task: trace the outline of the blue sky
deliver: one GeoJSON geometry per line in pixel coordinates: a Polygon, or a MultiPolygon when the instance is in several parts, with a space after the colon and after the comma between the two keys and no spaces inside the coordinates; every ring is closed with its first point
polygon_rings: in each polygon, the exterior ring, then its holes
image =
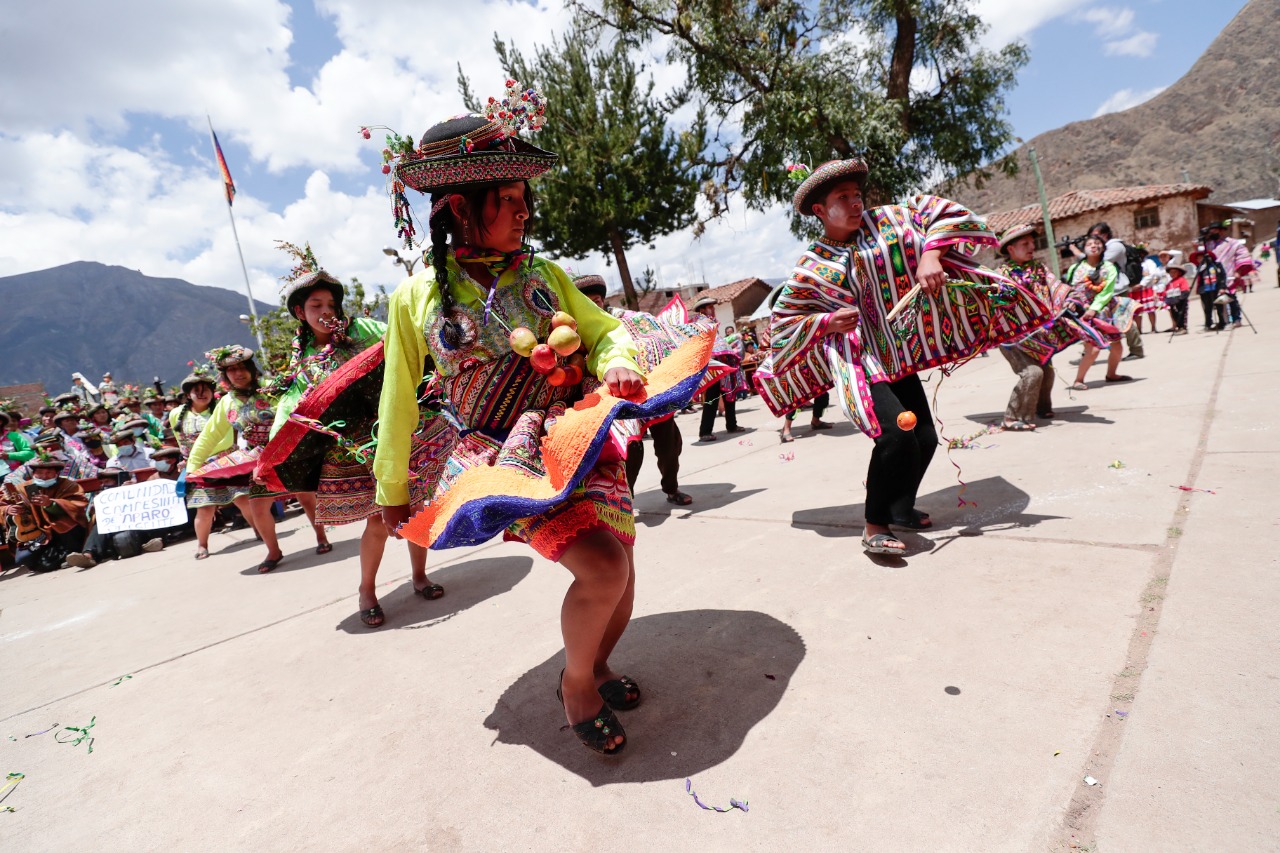
{"type": "MultiPolygon", "coordinates": [[[[152,274],[241,289],[243,283],[212,158],[204,115],[210,113],[239,188],[235,213],[255,296],[273,302],[277,277],[289,266],[274,240],[311,241],[322,262],[339,275],[391,287],[399,278],[379,249],[394,241],[376,144],[358,138],[359,125],[383,123],[419,134],[434,120],[459,111],[453,45],[473,44],[463,66],[478,86],[502,79],[485,34],[496,29],[527,44],[563,31],[570,18],[560,4],[546,0],[476,0],[466,8],[447,0],[225,0],[214,7],[200,0],[170,0],[160,14],[149,0],[119,0],[109,5],[76,0],[65,9],[27,3],[11,14],[11,47],[0,59],[5,78],[25,83],[8,91],[0,127],[0,221],[10,236],[0,247],[0,276],[80,259],[120,264],[152,274]],[[431,34],[406,24],[430,16],[431,34]]],[[[977,0],[976,8],[992,26],[991,43],[1015,36],[1028,42],[1032,57],[1007,101],[1015,131],[1025,139],[1063,124],[1138,103],[1181,77],[1245,0],[977,0]]],[[[658,239],[655,251],[635,250],[629,258],[633,270],[654,266],[664,282],[703,280],[716,284],[751,275],[773,278],[787,274],[797,249],[784,210],[745,211],[738,206],[696,242],[687,232],[658,239]]],[[[601,257],[572,261],[573,267],[617,278],[601,257]]],[[[673,82],[673,71],[659,69],[659,82],[673,82]]]]}

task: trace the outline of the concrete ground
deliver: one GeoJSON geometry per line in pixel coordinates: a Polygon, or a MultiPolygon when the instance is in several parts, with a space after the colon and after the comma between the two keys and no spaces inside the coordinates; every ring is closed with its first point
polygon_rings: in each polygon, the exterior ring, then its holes
{"type": "MultiPolygon", "coordinates": [[[[1270,274],[1244,306],[1262,332],[1146,336],[1147,358],[1123,365],[1137,382],[1106,386],[1096,366],[1087,392],[1054,391],[1058,419],[1031,434],[991,434],[934,461],[921,494],[938,527],[910,537],[908,559],[868,559],[857,546],[870,442],[846,424],[812,435],[800,416],[793,445],[778,444],[777,423],[756,399],[739,406],[749,433],[698,445],[695,417],[679,418],[686,439],[681,481],[696,503],[679,509],[663,501],[651,458],[640,483],[636,618],[614,661],[643,685],[645,704],[624,716],[630,747],[618,760],[601,759],[574,743],[553,693],[561,662],[557,613],[569,574],[513,543],[431,555],[430,575],[449,591],[436,603],[412,597],[404,546],[391,547],[380,578],[388,625],[370,632],[355,617],[358,529],[335,530],[335,554],[320,558],[300,517],[281,524],[287,560],[269,576],[253,572],[262,549],[242,534],[216,535],[210,560],[192,561],[193,543],[88,570],[0,576],[0,771],[27,774],[0,805],[0,846],[9,851],[160,850],[504,850],[1251,851],[1280,849],[1280,674],[1274,630],[1280,619],[1278,533],[1280,297],[1270,274]],[[750,811],[704,812],[686,792],[686,778],[706,804],[748,801],[750,811]],[[93,722],[93,753],[58,730],[93,722]]],[[[941,384],[936,405],[947,437],[969,437],[1000,416],[1014,377],[996,354],[972,362],[941,384]]],[[[1060,380],[1070,378],[1075,350],[1058,357],[1060,380]]]]}

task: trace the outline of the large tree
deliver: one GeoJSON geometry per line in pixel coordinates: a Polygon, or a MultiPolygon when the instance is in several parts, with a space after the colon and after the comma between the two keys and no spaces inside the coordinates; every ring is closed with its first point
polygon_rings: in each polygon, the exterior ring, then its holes
{"type": "Polygon", "coordinates": [[[717,177],[708,194],[715,210],[722,210],[732,192],[740,192],[751,206],[762,209],[789,198],[795,186],[786,180],[789,161],[815,166],[824,160],[862,155],[870,161],[869,198],[881,202],[944,180],[967,175],[980,182],[995,168],[1012,174],[1017,163],[1002,155],[1013,138],[1003,99],[1028,54],[1019,42],[994,51],[982,48],[978,42],[986,27],[971,10],[974,0],[591,0],[570,0],[582,18],[602,32],[636,45],[660,40],[666,46],[667,60],[685,66],[693,92],[720,123],[710,150],[717,177]]]}
{"type": "MultiPolygon", "coordinates": [[[[555,169],[537,182],[538,202],[535,236],[549,252],[574,259],[597,251],[616,260],[628,307],[638,309],[638,300],[625,251],[662,235],[697,225],[696,199],[710,173],[700,162],[706,143],[705,121],[699,111],[692,116],[689,127],[679,132],[668,129],[667,117],[688,103],[687,90],[656,98],[652,78],[633,62],[626,49],[589,50],[582,33],[574,31],[547,47],[536,48],[531,59],[495,36],[494,46],[505,72],[526,86],[538,86],[548,101],[546,123],[536,142],[560,155],[555,169]]],[[[460,67],[459,84],[468,107],[477,111],[481,107],[460,67]]]]}

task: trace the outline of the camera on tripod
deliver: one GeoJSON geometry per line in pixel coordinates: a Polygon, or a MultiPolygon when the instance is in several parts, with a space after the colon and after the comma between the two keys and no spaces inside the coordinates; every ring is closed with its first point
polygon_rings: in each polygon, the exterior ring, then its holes
{"type": "Polygon", "coordinates": [[[1059,257],[1064,258],[1071,258],[1074,256],[1070,249],[1071,245],[1082,251],[1087,237],[1083,236],[1073,238],[1069,236],[1063,236],[1054,246],[1059,252],[1059,257]]]}

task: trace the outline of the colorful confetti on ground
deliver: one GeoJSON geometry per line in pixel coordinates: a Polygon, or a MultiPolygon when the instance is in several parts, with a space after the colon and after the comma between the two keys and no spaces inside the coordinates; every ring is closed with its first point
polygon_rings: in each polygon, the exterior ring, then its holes
{"type": "Polygon", "coordinates": [[[686,792],[692,796],[695,802],[701,809],[724,813],[737,809],[747,812],[749,811],[748,802],[730,798],[728,807],[723,807],[708,805],[702,802],[696,793],[691,789],[691,779],[687,778],[685,788],[686,792]]]}
{"type": "Polygon", "coordinates": [[[131,679],[134,677],[130,674],[122,676],[111,685],[110,686],[112,687],[120,685],[123,681],[131,679]]]}
{"type": "MultiPolygon", "coordinates": [[[[0,802],[7,798],[17,786],[25,777],[25,774],[18,772],[11,772],[6,777],[6,784],[0,788],[0,802]]],[[[10,813],[16,811],[13,807],[5,806],[2,811],[10,813]]]]}
{"type": "Polygon", "coordinates": [[[89,723],[81,727],[65,727],[59,732],[54,735],[54,739],[59,743],[65,743],[76,746],[87,739],[87,746],[89,755],[93,752],[93,745],[95,738],[89,734],[96,722],[96,716],[93,716],[89,723]],[[70,738],[63,739],[59,736],[63,734],[68,733],[79,733],[74,739],[70,738]]]}
{"type": "Polygon", "coordinates": [[[1191,492],[1197,492],[1216,495],[1216,491],[1211,489],[1206,489],[1184,485],[1170,486],[1176,488],[1182,491],[1191,492]]]}

